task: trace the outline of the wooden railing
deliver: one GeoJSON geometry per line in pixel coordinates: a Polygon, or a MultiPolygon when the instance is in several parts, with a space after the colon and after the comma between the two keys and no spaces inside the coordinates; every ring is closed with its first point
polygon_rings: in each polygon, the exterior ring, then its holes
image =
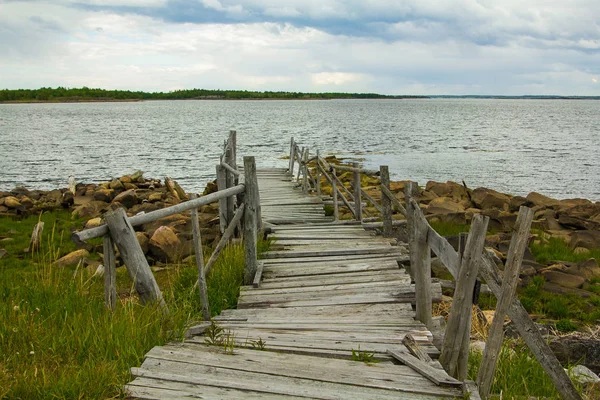
{"type": "Polygon", "coordinates": [[[217,175],[222,181],[218,186],[218,191],[201,197],[192,195],[190,200],[165,208],[147,213],[128,217],[122,207],[104,215],[105,224],[97,227],[73,233],[72,237],[77,243],[99,237],[104,237],[105,300],[108,307],[113,310],[116,305],[116,282],[115,246],[116,246],[139,296],[143,303],[157,303],[168,313],[162,295],[135,234],[133,227],[145,224],[169,216],[189,211],[191,215],[193,240],[198,272],[197,284],[199,288],[204,320],[210,320],[210,314],[206,283],[206,276],[214,265],[220,253],[243,223],[245,258],[244,280],[246,284],[252,284],[258,268],[257,253],[257,235],[259,223],[260,204],[255,162],[254,157],[244,157],[244,182],[239,184],[238,179],[241,175],[235,162],[235,131],[232,131],[225,145],[224,152],[217,167],[217,175]],[[222,235],[205,266],[197,210],[201,206],[219,201],[219,214],[221,221],[222,235]]]}
{"type": "Polygon", "coordinates": [[[504,273],[501,272],[484,245],[489,218],[480,214],[474,214],[469,233],[460,236],[458,251],[429,224],[417,201],[419,190],[417,183],[409,182],[404,186],[404,205],[399,201],[390,189],[389,171],[387,166],[380,166],[379,171],[361,169],[356,162],[351,166],[329,164],[316,150],[316,156],[310,159],[308,147],[300,149],[292,137],[288,173],[293,177],[296,162],[298,166],[296,180],[305,193],[312,191],[321,196],[321,173],[332,187],[333,212],[335,221],[339,220],[338,199],[365,228],[380,228],[384,237],[392,237],[394,225],[407,225],[410,260],[409,272],[415,284],[416,300],[416,318],[432,329],[431,251],[435,254],[455,279],[456,285],[441,351],[440,362],[448,374],[462,381],[466,380],[473,304],[477,303],[480,284],[478,277],[485,280],[491,292],[498,298],[497,306],[477,379],[480,394],[482,398],[488,398],[503,338],[503,321],[507,314],[532,352],[553,382],[563,399],[573,400],[582,398],[515,294],[520,267],[528,240],[534,211],[526,207],[521,207],[512,237],[504,273]],[[381,204],[377,202],[361,188],[361,175],[378,176],[380,180],[381,204]],[[369,223],[362,217],[363,198],[373,204],[379,214],[380,223],[369,223]],[[336,175],[336,171],[353,172],[352,191],[348,190],[336,175]],[[392,208],[396,208],[407,220],[392,220],[392,208]],[[314,178],[309,165],[314,162],[314,178]]]}

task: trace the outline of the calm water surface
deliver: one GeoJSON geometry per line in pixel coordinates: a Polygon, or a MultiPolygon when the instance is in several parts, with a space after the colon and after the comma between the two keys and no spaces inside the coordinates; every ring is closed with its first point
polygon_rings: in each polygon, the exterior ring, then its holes
{"type": "Polygon", "coordinates": [[[141,169],[149,177],[172,176],[187,190],[201,191],[206,183],[214,178],[214,170],[223,141],[231,128],[238,131],[238,155],[255,155],[260,167],[287,166],[287,161],[280,158],[289,152],[289,136],[294,136],[299,143],[321,151],[361,160],[368,168],[377,168],[381,164],[389,164],[394,179],[413,179],[424,185],[428,180],[445,181],[465,181],[469,187],[486,186],[500,191],[522,195],[534,190],[558,198],[582,197],[600,201],[600,102],[590,101],[432,99],[428,100],[244,101],[158,101],[131,103],[41,104],[0,105],[0,190],[9,190],[18,185],[46,189],[66,186],[68,175],[74,175],[81,183],[102,181],[141,169]]]}

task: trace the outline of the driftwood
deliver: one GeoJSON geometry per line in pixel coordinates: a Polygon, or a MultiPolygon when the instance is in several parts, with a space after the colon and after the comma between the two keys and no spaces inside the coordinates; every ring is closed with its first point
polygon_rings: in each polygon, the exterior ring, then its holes
{"type": "MultiPolygon", "coordinates": [[[[204,260],[198,215],[197,209],[193,209],[189,212],[191,213],[193,240],[194,247],[198,272],[198,276],[197,285],[199,286],[200,298],[202,309],[203,317],[205,321],[210,320],[210,308],[208,298],[208,294],[204,264],[204,260]]],[[[196,194],[192,194],[192,199],[196,198],[196,194]]]]}
{"type": "Polygon", "coordinates": [[[109,309],[114,310],[116,303],[116,299],[117,295],[116,290],[116,265],[114,245],[113,241],[110,235],[105,235],[103,242],[103,257],[104,273],[105,295],[105,303],[109,309]]]}

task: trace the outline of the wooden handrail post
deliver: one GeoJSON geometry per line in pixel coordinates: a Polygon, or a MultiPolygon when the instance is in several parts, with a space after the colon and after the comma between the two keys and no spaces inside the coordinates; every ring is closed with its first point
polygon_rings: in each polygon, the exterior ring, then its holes
{"type": "Polygon", "coordinates": [[[142,302],[145,304],[156,302],[166,311],[168,311],[162,295],[139,243],[125,212],[121,207],[114,211],[106,213],[104,217],[113,240],[117,247],[126,266],[130,277],[133,282],[142,302]]]}
{"type": "Polygon", "coordinates": [[[295,138],[291,137],[290,150],[290,156],[289,163],[288,172],[291,177],[293,177],[294,173],[295,153],[294,155],[295,149],[295,144],[294,139],[295,138]]]}
{"type": "Polygon", "coordinates": [[[405,188],[409,226],[410,272],[415,282],[416,308],[416,318],[428,327],[431,327],[432,317],[431,273],[431,259],[429,246],[427,242],[428,232],[428,225],[417,202],[411,196],[418,189],[415,189],[416,183],[410,181],[405,188]]]}
{"type": "Polygon", "coordinates": [[[303,172],[303,160],[305,148],[303,146],[299,154],[298,161],[298,170],[296,178],[296,182],[299,182],[301,172],[303,172]]]}
{"type": "Polygon", "coordinates": [[[321,197],[321,174],[319,166],[319,150],[317,150],[316,153],[316,172],[315,170],[316,176],[316,193],[318,197],[321,197]]]}
{"type": "Polygon", "coordinates": [[[334,167],[331,168],[331,172],[332,180],[331,178],[332,194],[333,201],[334,215],[334,221],[338,221],[339,219],[338,193],[337,186],[337,185],[335,177],[336,176],[336,172],[334,167]]]}
{"type": "MultiPolygon", "coordinates": [[[[192,224],[193,242],[195,252],[197,269],[198,269],[198,277],[197,282],[199,289],[203,318],[205,321],[209,321],[211,316],[208,298],[208,294],[204,264],[204,259],[198,215],[198,210],[194,207],[190,212],[191,220],[192,224]]],[[[191,195],[192,200],[198,196],[195,193],[191,195]]]]}
{"type": "Polygon", "coordinates": [[[503,277],[502,293],[498,301],[483,356],[477,379],[480,395],[484,400],[488,398],[489,396],[498,358],[501,348],[504,336],[503,328],[505,316],[512,302],[518,282],[520,268],[528,242],[530,229],[534,213],[532,209],[522,206],[519,211],[516,223],[516,230],[512,236],[503,277]]]}
{"type": "Polygon", "coordinates": [[[409,254],[411,258],[410,266],[408,271],[410,275],[413,280],[415,279],[414,274],[414,270],[413,266],[416,261],[413,256],[417,254],[419,248],[414,248],[417,244],[416,234],[415,227],[415,213],[408,210],[410,206],[410,201],[413,197],[413,195],[416,191],[415,186],[418,187],[416,183],[410,181],[405,184],[404,188],[405,200],[407,216],[407,236],[409,248],[409,254]]]}
{"type": "MultiPolygon", "coordinates": [[[[225,154],[225,163],[231,167],[235,166],[233,143],[233,136],[230,136],[229,145],[225,154]]],[[[235,196],[231,196],[226,199],[227,203],[227,225],[231,222],[234,214],[235,200],[235,196]]],[[[230,188],[235,186],[235,177],[233,173],[229,171],[225,167],[226,184],[226,188],[230,188]]]]}
{"type": "MultiPolygon", "coordinates": [[[[393,232],[392,219],[392,205],[391,201],[386,194],[382,190],[381,197],[382,204],[383,236],[386,237],[391,237],[393,232]]],[[[386,188],[390,189],[390,185],[389,170],[388,166],[381,165],[380,168],[380,172],[381,184],[386,188]]]]}
{"type": "Polygon", "coordinates": [[[307,147],[304,153],[304,159],[303,157],[304,163],[303,173],[304,177],[302,183],[303,193],[307,194],[308,192],[309,183],[308,164],[309,154],[309,150],[307,147]]]}
{"type": "Polygon", "coordinates": [[[103,244],[103,256],[104,272],[105,294],[105,301],[108,308],[114,310],[116,303],[116,269],[114,244],[110,234],[104,235],[103,244]]]}
{"type": "MultiPolygon", "coordinates": [[[[218,199],[219,216],[220,230],[222,234],[225,230],[227,225],[227,205],[228,203],[226,198],[218,199]]],[[[217,188],[218,191],[225,190],[227,185],[226,176],[226,171],[224,167],[220,164],[216,166],[217,188]]]]}
{"type": "Polygon", "coordinates": [[[478,265],[483,249],[489,218],[476,213],[473,219],[462,259],[453,300],[450,311],[450,315],[446,329],[440,360],[448,374],[463,382],[466,378],[466,366],[460,362],[461,354],[468,352],[468,342],[465,337],[470,335],[472,308],[473,290],[478,270],[478,265]],[[464,348],[466,342],[467,348],[464,348]]]}
{"type": "MultiPolygon", "coordinates": [[[[359,171],[354,171],[354,195],[355,213],[355,217],[357,221],[362,221],[362,211],[361,180],[361,176],[359,171]]],[[[353,167],[359,169],[359,162],[353,162],[353,167]]]]}
{"type": "Polygon", "coordinates": [[[247,155],[244,159],[245,185],[246,187],[245,197],[244,226],[245,259],[244,282],[247,285],[252,285],[257,268],[257,237],[259,229],[258,218],[260,218],[259,209],[259,203],[258,184],[256,170],[255,158],[247,155]]]}

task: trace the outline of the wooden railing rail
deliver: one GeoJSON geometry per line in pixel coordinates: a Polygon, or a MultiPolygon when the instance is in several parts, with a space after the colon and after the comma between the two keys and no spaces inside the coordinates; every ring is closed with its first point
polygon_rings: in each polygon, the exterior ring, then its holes
{"type": "Polygon", "coordinates": [[[198,271],[198,279],[196,284],[199,288],[204,320],[210,319],[210,311],[206,283],[206,276],[212,268],[221,252],[233,236],[243,221],[245,256],[244,282],[251,285],[257,272],[257,238],[260,227],[260,203],[255,161],[254,157],[244,157],[244,184],[238,184],[238,177],[242,174],[237,168],[235,159],[236,147],[235,131],[231,131],[217,166],[217,175],[223,186],[216,192],[200,197],[192,194],[190,200],[162,209],[129,217],[122,208],[104,214],[105,225],[73,233],[72,237],[77,243],[98,237],[104,236],[105,298],[107,306],[113,310],[116,305],[116,282],[115,246],[116,246],[143,304],[157,303],[168,313],[162,295],[135,234],[133,227],[155,221],[168,216],[188,211],[191,213],[193,241],[198,271]],[[198,207],[219,201],[219,218],[225,219],[223,234],[205,266],[197,211],[198,207]]]}
{"type": "Polygon", "coordinates": [[[440,361],[450,375],[462,381],[472,389],[472,382],[466,381],[472,309],[481,282],[477,281],[478,276],[487,282],[489,289],[498,299],[498,305],[477,381],[481,398],[488,399],[502,338],[502,326],[506,313],[510,318],[538,361],[552,380],[562,398],[572,400],[582,399],[570,379],[546,343],[515,294],[516,280],[529,234],[533,212],[529,208],[521,207],[509,250],[504,279],[487,250],[483,248],[489,219],[479,214],[474,215],[469,234],[461,234],[458,251],[443,237],[432,228],[416,200],[419,190],[416,183],[408,182],[404,188],[405,205],[401,203],[390,189],[389,171],[387,166],[381,166],[379,171],[371,171],[354,166],[331,165],[317,152],[317,157],[307,158],[308,149],[301,150],[302,157],[295,157],[293,152],[301,152],[292,137],[289,173],[293,176],[294,164],[298,162],[298,182],[302,171],[303,180],[309,181],[308,163],[316,160],[316,192],[320,194],[320,174],[331,184],[334,210],[334,220],[339,221],[338,198],[364,227],[381,228],[385,238],[393,235],[393,226],[406,224],[409,239],[410,257],[409,271],[415,283],[416,299],[416,317],[428,327],[432,328],[431,267],[430,255],[432,250],[456,280],[455,291],[441,353],[440,361]],[[360,188],[360,174],[380,177],[381,205],[360,188]],[[381,214],[382,223],[363,223],[361,201],[364,196],[381,214]],[[336,171],[353,172],[353,192],[347,189],[336,175],[336,171]],[[392,207],[406,217],[406,221],[392,220],[392,207]]]}

